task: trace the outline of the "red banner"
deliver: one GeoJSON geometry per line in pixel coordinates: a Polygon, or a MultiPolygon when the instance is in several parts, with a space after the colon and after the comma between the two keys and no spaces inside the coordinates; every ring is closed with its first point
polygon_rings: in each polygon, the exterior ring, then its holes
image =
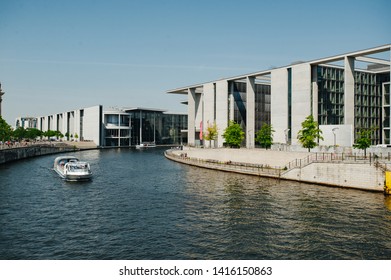
{"type": "Polygon", "coordinates": [[[200,125],[200,132],[199,136],[200,140],[203,140],[203,123],[201,120],[200,125]]]}

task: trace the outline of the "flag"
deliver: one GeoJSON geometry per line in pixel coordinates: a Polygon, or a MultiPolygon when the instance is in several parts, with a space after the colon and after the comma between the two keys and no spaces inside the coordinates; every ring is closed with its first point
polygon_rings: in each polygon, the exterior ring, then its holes
{"type": "Polygon", "coordinates": [[[201,120],[200,125],[200,132],[199,136],[200,140],[203,140],[203,123],[201,120]]]}

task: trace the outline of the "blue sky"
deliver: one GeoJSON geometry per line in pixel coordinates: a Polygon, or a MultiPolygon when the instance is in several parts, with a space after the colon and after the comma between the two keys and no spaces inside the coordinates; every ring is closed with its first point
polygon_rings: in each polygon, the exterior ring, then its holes
{"type": "Polygon", "coordinates": [[[3,116],[12,126],[17,116],[41,116],[101,104],[105,107],[114,106],[138,106],[165,109],[176,112],[187,112],[186,106],[179,103],[184,97],[164,93],[169,89],[286,65],[299,60],[310,60],[391,43],[391,1],[372,0],[368,1],[302,1],[262,0],[221,1],[205,0],[159,1],[148,0],[140,1],[98,1],[76,0],[58,1],[0,0],[0,81],[6,93],[3,97],[3,116]]]}

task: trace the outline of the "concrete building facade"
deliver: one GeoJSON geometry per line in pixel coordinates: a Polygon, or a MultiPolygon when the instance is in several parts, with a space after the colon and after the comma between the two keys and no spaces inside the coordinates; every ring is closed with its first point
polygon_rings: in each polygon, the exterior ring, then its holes
{"type": "Polygon", "coordinates": [[[255,135],[263,123],[271,124],[275,132],[273,136],[275,143],[298,144],[297,135],[302,128],[301,124],[307,116],[312,115],[319,124],[325,139],[318,144],[327,145],[352,146],[361,129],[373,129],[372,136],[372,144],[391,144],[390,127],[390,55],[391,44],[306,62],[299,62],[286,66],[272,69],[169,90],[167,93],[187,95],[188,113],[188,144],[193,145],[200,145],[200,132],[204,130],[208,124],[216,122],[219,132],[217,146],[221,147],[225,143],[222,135],[230,120],[240,124],[245,132],[245,140],[242,145],[251,148],[255,147],[255,135]]]}
{"type": "Polygon", "coordinates": [[[153,142],[158,145],[179,145],[187,142],[187,114],[182,114],[165,112],[164,110],[134,107],[136,108],[111,108],[104,110],[102,104],[97,106],[89,107],[45,116],[35,117],[20,117],[16,119],[15,126],[25,128],[36,128],[42,131],[52,130],[61,132],[64,136],[63,140],[86,141],[90,141],[101,147],[128,147],[147,142],[153,142]]]}
{"type": "Polygon", "coordinates": [[[93,141],[98,147],[103,145],[102,117],[103,113],[103,108],[100,104],[96,106],[90,107],[44,116],[36,117],[36,128],[42,131],[49,131],[47,130],[60,131],[64,136],[64,140],[87,141],[93,141]]]}

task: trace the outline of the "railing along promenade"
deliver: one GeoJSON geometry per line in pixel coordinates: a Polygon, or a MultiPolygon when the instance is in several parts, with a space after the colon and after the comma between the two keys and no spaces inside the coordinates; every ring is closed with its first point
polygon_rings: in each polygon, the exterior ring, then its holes
{"type": "Polygon", "coordinates": [[[318,153],[314,153],[303,158],[293,160],[284,166],[275,166],[273,167],[266,164],[257,164],[228,161],[220,161],[212,159],[204,159],[188,157],[186,152],[184,151],[178,154],[173,152],[179,150],[169,150],[164,153],[166,157],[172,160],[190,165],[206,168],[232,172],[269,177],[279,178],[293,169],[297,168],[301,169],[313,163],[327,163],[364,164],[373,165],[377,168],[380,168],[384,171],[391,170],[391,153],[383,154],[379,154],[369,153],[365,156],[361,154],[354,154],[318,153]]]}
{"type": "Polygon", "coordinates": [[[220,161],[212,159],[204,159],[188,157],[186,152],[183,152],[178,155],[172,151],[174,150],[165,151],[165,156],[170,159],[179,162],[186,163],[186,164],[200,167],[238,173],[255,175],[267,177],[279,178],[283,170],[279,167],[272,167],[268,165],[264,164],[256,164],[239,162],[229,161],[220,161]]]}
{"type": "Polygon", "coordinates": [[[376,167],[380,168],[384,171],[391,170],[391,153],[384,154],[380,153],[368,153],[367,155],[359,154],[348,154],[340,153],[342,154],[332,153],[314,153],[304,158],[300,159],[296,159],[291,161],[285,166],[283,174],[284,174],[295,168],[302,168],[312,163],[346,163],[367,164],[372,165],[372,164],[376,167]]]}

